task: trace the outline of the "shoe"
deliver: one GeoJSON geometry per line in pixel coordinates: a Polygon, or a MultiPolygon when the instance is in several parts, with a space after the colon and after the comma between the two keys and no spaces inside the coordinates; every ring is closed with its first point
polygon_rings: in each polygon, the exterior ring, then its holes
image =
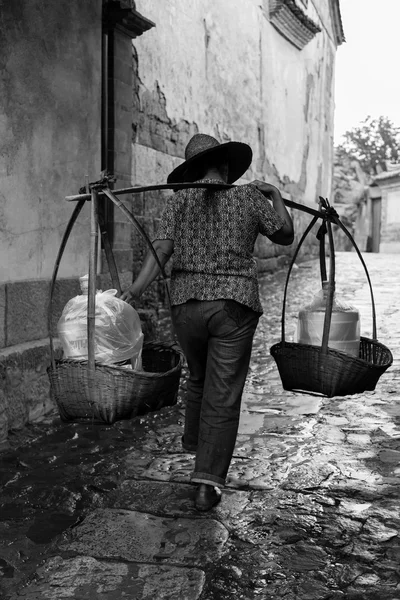
{"type": "Polygon", "coordinates": [[[195,508],[199,511],[204,512],[209,510],[215,506],[220,502],[222,495],[220,491],[212,485],[204,484],[200,484],[197,489],[195,500],[195,508]]]}

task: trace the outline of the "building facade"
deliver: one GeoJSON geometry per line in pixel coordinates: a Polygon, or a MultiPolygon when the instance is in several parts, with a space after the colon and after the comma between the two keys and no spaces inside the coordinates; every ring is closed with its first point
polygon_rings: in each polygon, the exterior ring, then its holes
{"type": "MultiPolygon", "coordinates": [[[[64,197],[76,193],[85,183],[97,180],[104,169],[116,175],[116,188],[165,182],[167,174],[183,159],[185,145],[195,132],[211,133],[222,142],[233,139],[251,144],[254,154],[253,165],[242,181],[265,179],[277,185],[289,199],[316,206],[319,195],[330,196],[332,178],[335,51],[344,38],[338,0],[204,0],[136,1],[18,0],[0,5],[3,76],[1,83],[0,236],[0,440],[9,427],[17,427],[43,413],[51,406],[47,377],[49,288],[58,248],[73,207],[64,197]]],[[[90,232],[87,206],[75,226],[60,265],[55,292],[53,327],[66,301],[78,292],[78,277],[87,272],[90,232]]],[[[103,210],[123,286],[133,280],[147,247],[119,211],[104,203],[103,210]]],[[[152,236],[166,200],[165,193],[130,194],[122,198],[152,236]]],[[[277,269],[287,261],[290,249],[280,248],[261,238],[255,247],[260,272],[277,269]]],[[[158,302],[161,286],[155,283],[143,302],[143,312],[158,302]]],[[[101,252],[99,276],[103,286],[110,285],[105,262],[101,252]]],[[[306,219],[298,212],[293,216],[299,233],[306,219]]]]}
{"type": "Polygon", "coordinates": [[[371,208],[371,251],[387,253],[400,253],[400,165],[396,164],[392,165],[388,164],[388,170],[382,172],[375,177],[373,184],[370,188],[371,208]]]}

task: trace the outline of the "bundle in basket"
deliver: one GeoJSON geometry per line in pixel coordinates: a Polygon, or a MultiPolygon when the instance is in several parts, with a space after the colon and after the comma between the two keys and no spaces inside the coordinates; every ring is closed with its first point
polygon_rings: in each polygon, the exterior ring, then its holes
{"type": "Polygon", "coordinates": [[[56,402],[63,421],[95,421],[111,424],[118,420],[127,419],[176,404],[183,361],[182,353],[175,344],[159,342],[148,342],[143,345],[142,358],[143,370],[137,371],[122,366],[101,364],[96,362],[94,375],[89,368],[88,362],[70,359],[55,360],[48,370],[52,394],[56,402]]]}
{"type": "Polygon", "coordinates": [[[270,348],[270,352],[276,362],[284,390],[301,392],[314,392],[328,397],[350,395],[374,390],[382,374],[389,368],[393,361],[392,353],[387,347],[377,341],[376,316],[372,287],[367,268],[360,252],[351,235],[341,222],[327,200],[320,198],[321,203],[325,210],[314,217],[304,233],[293,256],[288,272],[285,286],[282,313],[282,334],[281,341],[270,348]],[[328,232],[330,251],[330,265],[329,296],[327,302],[321,346],[290,342],[285,339],[285,314],[288,284],[292,268],[302,244],[319,217],[323,219],[323,224],[319,230],[321,279],[326,282],[324,236],[328,232]],[[365,270],[371,294],[373,325],[373,339],[361,337],[358,357],[327,346],[332,314],[333,296],[335,284],[335,257],[331,221],[340,227],[352,243],[365,270]]]}

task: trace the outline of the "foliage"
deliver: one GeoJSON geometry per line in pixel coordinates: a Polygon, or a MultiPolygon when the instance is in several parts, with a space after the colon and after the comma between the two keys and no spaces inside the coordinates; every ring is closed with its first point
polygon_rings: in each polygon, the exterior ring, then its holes
{"type": "Polygon", "coordinates": [[[395,126],[389,118],[381,116],[375,120],[369,116],[361,122],[359,126],[347,131],[343,136],[344,140],[337,148],[337,153],[340,161],[340,157],[358,160],[363,170],[371,175],[375,175],[381,170],[386,170],[386,161],[396,163],[400,161],[400,128],[395,126]]]}

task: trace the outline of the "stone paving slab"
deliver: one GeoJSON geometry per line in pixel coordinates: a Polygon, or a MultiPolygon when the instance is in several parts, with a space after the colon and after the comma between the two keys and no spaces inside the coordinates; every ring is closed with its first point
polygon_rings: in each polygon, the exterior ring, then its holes
{"type": "Polygon", "coordinates": [[[222,524],[212,519],[206,520],[158,517],[150,514],[120,509],[97,509],[88,515],[82,523],[70,531],[67,539],[59,544],[60,550],[107,559],[121,559],[134,562],[168,562],[174,565],[194,567],[204,565],[218,559],[221,555],[229,533],[222,524]]]}
{"type": "MultiPolygon", "coordinates": [[[[210,519],[209,513],[198,513],[194,507],[195,486],[191,486],[172,483],[149,481],[125,480],[111,500],[110,506],[114,508],[122,508],[128,510],[145,512],[151,510],[151,514],[160,516],[201,518],[210,519]]],[[[232,530],[235,524],[251,501],[249,493],[244,491],[226,490],[225,495],[226,502],[220,503],[212,512],[213,517],[222,523],[226,529],[232,530]]]]}
{"type": "Polygon", "coordinates": [[[152,565],[130,564],[115,561],[109,562],[95,559],[89,556],[82,556],[64,560],[61,556],[55,556],[49,560],[37,572],[37,581],[13,596],[12,600],[19,598],[26,598],[30,600],[119,600],[123,598],[138,600],[152,600],[156,598],[162,600],[197,600],[201,593],[204,583],[205,576],[203,571],[196,569],[152,565]]]}

